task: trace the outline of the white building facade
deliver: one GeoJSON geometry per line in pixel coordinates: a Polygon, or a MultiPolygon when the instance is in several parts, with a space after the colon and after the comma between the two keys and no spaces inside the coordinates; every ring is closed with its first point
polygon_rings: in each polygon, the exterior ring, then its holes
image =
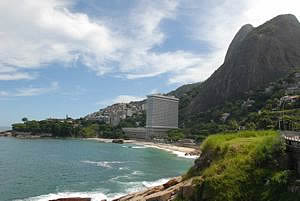
{"type": "Polygon", "coordinates": [[[166,135],[166,132],[171,129],[175,129],[178,128],[178,107],[179,99],[178,99],[173,96],[166,96],[158,94],[154,94],[156,95],[149,95],[147,101],[147,106],[146,129],[146,136],[149,138],[158,137],[162,137],[162,135],[166,135]]]}

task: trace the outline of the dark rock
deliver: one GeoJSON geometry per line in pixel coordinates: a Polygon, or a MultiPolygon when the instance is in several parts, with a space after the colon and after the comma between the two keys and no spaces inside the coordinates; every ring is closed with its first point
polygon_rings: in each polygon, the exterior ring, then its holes
{"type": "Polygon", "coordinates": [[[209,167],[212,161],[213,155],[213,153],[208,151],[207,152],[201,153],[200,157],[197,159],[196,159],[194,163],[195,163],[193,168],[196,168],[198,172],[199,171],[203,170],[208,167],[209,167]]]}
{"type": "Polygon", "coordinates": [[[3,131],[1,132],[0,133],[0,137],[7,137],[12,136],[12,132],[10,131],[3,131]]]}
{"type": "Polygon", "coordinates": [[[168,183],[163,184],[163,187],[166,189],[179,183],[180,182],[175,179],[172,179],[167,182],[168,183]]]}
{"type": "Polygon", "coordinates": [[[193,151],[188,153],[185,153],[185,156],[198,156],[202,153],[198,150],[193,151]]]}
{"type": "Polygon", "coordinates": [[[111,143],[115,143],[122,144],[125,142],[121,139],[115,139],[111,141],[113,142],[111,143]]]}

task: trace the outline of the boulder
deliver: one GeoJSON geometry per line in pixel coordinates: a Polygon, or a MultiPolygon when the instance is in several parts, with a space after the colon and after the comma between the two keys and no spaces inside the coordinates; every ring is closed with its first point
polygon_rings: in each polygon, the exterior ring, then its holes
{"type": "Polygon", "coordinates": [[[121,139],[116,139],[112,140],[112,143],[123,144],[125,142],[121,139]]]}
{"type": "Polygon", "coordinates": [[[194,150],[196,151],[192,151],[184,154],[186,155],[184,156],[200,156],[201,152],[198,150],[194,150]]]}
{"type": "Polygon", "coordinates": [[[198,169],[196,170],[200,171],[210,166],[211,162],[212,162],[213,156],[214,153],[209,151],[205,153],[201,153],[200,157],[196,159],[194,163],[195,163],[193,168],[198,169]]]}
{"type": "Polygon", "coordinates": [[[164,188],[166,189],[179,183],[180,182],[175,179],[172,179],[167,182],[168,183],[163,184],[164,188]]]}

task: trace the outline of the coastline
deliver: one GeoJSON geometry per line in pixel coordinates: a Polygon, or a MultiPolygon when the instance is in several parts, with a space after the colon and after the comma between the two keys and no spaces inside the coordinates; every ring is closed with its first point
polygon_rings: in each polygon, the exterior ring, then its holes
{"type": "MultiPolygon", "coordinates": [[[[158,193],[157,187],[162,185],[175,178],[171,177],[163,177],[159,179],[151,181],[142,181],[143,188],[139,189],[133,189],[135,190],[129,188],[128,191],[112,194],[106,194],[105,191],[101,191],[95,190],[96,191],[76,192],[67,192],[69,191],[56,192],[47,194],[39,195],[35,197],[27,198],[24,200],[30,200],[45,201],[58,199],[62,198],[83,197],[88,197],[92,198],[92,201],[97,200],[105,200],[109,201],[122,199],[122,201],[127,199],[132,196],[136,197],[144,196],[143,191],[147,194],[151,192],[151,196],[160,196],[165,193],[164,189],[168,191],[166,188],[160,187],[160,191],[163,191],[158,193]]],[[[170,152],[177,155],[179,157],[188,158],[193,159],[199,156],[187,156],[184,154],[194,152],[199,150],[193,148],[180,146],[172,144],[159,143],[146,141],[132,140],[124,140],[123,148],[128,149],[152,148],[159,149],[170,152]]],[[[93,138],[80,138],[80,140],[90,140],[97,141],[105,143],[112,143],[113,139],[93,138]]],[[[74,139],[79,139],[78,137],[74,139]]],[[[120,143],[120,148],[122,145],[120,143]]]]}
{"type": "MultiPolygon", "coordinates": [[[[179,157],[194,159],[198,158],[199,157],[201,153],[198,147],[196,149],[196,146],[190,147],[184,146],[180,144],[175,144],[156,142],[151,141],[133,140],[122,140],[121,144],[125,143],[126,144],[131,144],[143,147],[149,148],[153,148],[162,150],[173,153],[179,157]]],[[[21,139],[31,139],[48,138],[52,138],[54,137],[50,137],[48,134],[42,135],[35,135],[17,136],[13,136],[13,135],[12,131],[3,131],[1,132],[0,133],[0,137],[15,137],[21,139]]],[[[74,139],[91,140],[106,143],[113,143],[114,139],[100,138],[76,138],[74,139]]],[[[139,147],[127,147],[130,148],[141,148],[139,147]]]]}
{"type": "MultiPolygon", "coordinates": [[[[106,195],[100,192],[90,192],[72,193],[68,193],[50,194],[42,196],[34,197],[39,201],[48,201],[50,197],[52,201],[64,201],[62,200],[69,201],[103,201],[161,201],[174,200],[178,195],[186,197],[191,197],[194,193],[194,183],[195,178],[191,178],[186,180],[184,180],[182,176],[178,176],[167,180],[156,185],[150,186],[135,192],[121,193],[106,195]]],[[[200,178],[202,177],[197,177],[196,180],[200,178]]]]}
{"type": "MultiPolygon", "coordinates": [[[[149,141],[131,140],[124,140],[122,141],[126,144],[131,144],[148,148],[153,148],[162,150],[173,153],[179,157],[194,159],[198,158],[200,155],[200,150],[195,148],[189,147],[180,146],[176,144],[158,143],[149,141]]],[[[92,140],[101,142],[106,143],[112,143],[113,139],[97,138],[83,138],[87,140],[92,140]]]]}
{"type": "MultiPolygon", "coordinates": [[[[189,147],[178,144],[163,143],[150,141],[134,140],[123,140],[122,138],[122,142],[126,144],[131,144],[143,147],[149,148],[153,148],[162,150],[173,153],[174,154],[180,157],[196,159],[201,155],[200,151],[197,146],[189,147]]],[[[6,131],[1,131],[0,133],[0,137],[13,137],[21,139],[29,139],[50,138],[54,138],[56,137],[52,137],[47,134],[43,135],[31,135],[17,136],[13,136],[13,132],[10,130],[6,131]]],[[[70,139],[74,139],[89,140],[101,142],[106,143],[113,143],[114,139],[100,138],[74,138],[70,137],[70,139]]],[[[132,147],[135,148],[140,148],[138,147],[132,147]]]]}
{"type": "MultiPolygon", "coordinates": [[[[147,197],[149,198],[166,196],[170,191],[174,191],[174,187],[176,187],[175,190],[177,191],[185,184],[182,180],[182,176],[177,176],[170,178],[163,178],[155,181],[149,182],[141,188],[136,190],[130,189],[123,192],[106,194],[105,192],[101,191],[94,191],[74,192],[68,191],[62,192],[58,192],[35,196],[23,199],[17,199],[12,201],[53,201],[61,201],[65,199],[69,201],[86,201],[86,199],[90,199],[92,201],[137,201],[146,200],[143,198],[147,197]]],[[[140,182],[143,183],[145,182],[140,182]]]]}
{"type": "Polygon", "coordinates": [[[194,190],[194,180],[193,178],[186,180],[184,180],[182,176],[178,176],[167,181],[167,182],[160,185],[154,186],[145,190],[129,194],[112,200],[113,201],[165,201],[172,200],[176,199],[177,195],[183,196],[186,197],[191,197],[192,194],[193,196],[194,190]]]}

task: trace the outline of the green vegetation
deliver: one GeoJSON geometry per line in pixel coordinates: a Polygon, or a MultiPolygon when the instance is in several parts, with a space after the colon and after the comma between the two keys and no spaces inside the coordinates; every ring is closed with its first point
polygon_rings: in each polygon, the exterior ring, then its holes
{"type": "Polygon", "coordinates": [[[186,178],[201,175],[202,179],[196,187],[196,191],[195,200],[225,201],[254,201],[294,201],[298,200],[300,195],[297,195],[288,191],[288,185],[292,183],[293,176],[293,172],[287,169],[285,147],[278,133],[274,131],[244,131],[242,132],[213,135],[208,137],[201,146],[202,154],[200,158],[201,162],[197,164],[197,160],[195,166],[188,171],[186,178]],[[209,165],[205,167],[206,161],[209,165]]]}
{"type": "Polygon", "coordinates": [[[182,111],[189,102],[198,92],[199,87],[193,89],[180,99],[179,109],[180,111],[180,126],[183,130],[184,134],[189,137],[201,141],[211,134],[214,134],[222,132],[235,132],[239,130],[255,130],[278,129],[293,130],[300,131],[300,97],[292,101],[286,101],[284,102],[280,100],[287,92],[287,88],[293,85],[299,85],[300,81],[299,78],[295,79],[295,73],[291,73],[289,76],[262,88],[246,92],[241,96],[210,109],[205,112],[193,114],[188,116],[182,111]]]}
{"type": "Polygon", "coordinates": [[[137,115],[136,114],[121,121],[118,126],[113,126],[102,121],[86,120],[82,118],[78,119],[66,118],[68,119],[50,119],[39,121],[33,120],[29,120],[25,117],[21,119],[23,123],[16,123],[12,125],[12,130],[19,132],[29,132],[33,135],[50,134],[54,137],[82,137],[89,138],[93,137],[112,138],[125,138],[124,134],[122,130],[123,127],[137,127],[139,126],[144,127],[146,123],[146,116],[145,112],[137,115]]]}
{"type": "Polygon", "coordinates": [[[176,142],[182,139],[184,139],[184,137],[185,137],[183,132],[182,129],[172,129],[167,132],[168,136],[167,139],[171,142],[176,142]]]}
{"type": "Polygon", "coordinates": [[[81,129],[81,133],[82,133],[84,137],[90,138],[93,137],[97,137],[99,132],[99,125],[97,124],[92,124],[88,126],[81,129]]]}
{"type": "Polygon", "coordinates": [[[23,121],[23,123],[17,123],[12,125],[13,131],[24,132],[30,132],[34,135],[48,134],[52,134],[53,137],[99,137],[108,138],[118,138],[125,137],[120,127],[114,127],[103,122],[95,121],[89,121],[82,119],[72,120],[74,119],[65,119],[63,120],[53,119],[38,121],[33,120],[29,121],[26,117],[26,121],[23,121]]]}
{"type": "Polygon", "coordinates": [[[40,134],[42,133],[47,134],[51,133],[54,136],[65,137],[69,137],[73,136],[74,137],[79,136],[79,133],[80,129],[77,125],[73,125],[71,122],[63,121],[55,121],[51,120],[51,121],[46,120],[38,121],[33,120],[31,121],[27,120],[23,122],[25,123],[17,123],[12,125],[12,129],[15,131],[24,132],[30,132],[34,135],[35,134],[40,134]]]}
{"type": "Polygon", "coordinates": [[[120,122],[119,127],[125,128],[126,127],[128,128],[129,127],[133,128],[138,127],[145,127],[146,125],[146,112],[144,111],[143,110],[142,114],[135,114],[131,117],[127,117],[126,119],[122,119],[120,122]]]}

